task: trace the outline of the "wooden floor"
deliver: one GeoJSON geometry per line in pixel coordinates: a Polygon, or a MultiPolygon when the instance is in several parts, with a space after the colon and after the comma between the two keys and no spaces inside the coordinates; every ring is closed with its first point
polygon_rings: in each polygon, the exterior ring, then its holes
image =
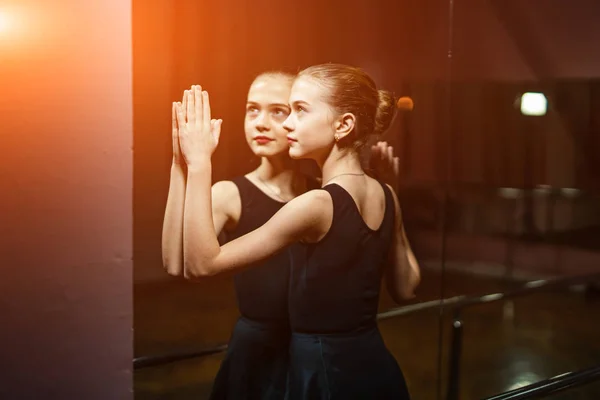
{"type": "MultiPolygon", "coordinates": [[[[505,304],[497,303],[470,308],[464,315],[464,339],[460,385],[461,399],[478,399],[560,374],[600,363],[600,300],[572,290],[562,290],[549,293],[540,293],[505,304]]],[[[135,357],[225,343],[238,315],[231,280],[227,278],[214,278],[200,283],[183,282],[176,279],[167,279],[163,282],[140,284],[135,286],[135,357]]],[[[447,373],[447,358],[450,340],[450,315],[440,316],[438,311],[428,311],[381,321],[380,327],[386,343],[404,371],[413,399],[438,399],[438,392],[444,392],[447,373]]],[[[135,372],[134,387],[136,400],[175,399],[207,399],[213,378],[219,366],[221,354],[143,369],[135,372]]],[[[496,279],[446,272],[443,296],[484,294],[507,290],[512,284],[496,279]]],[[[416,303],[440,298],[440,273],[425,271],[416,303]]],[[[553,399],[600,399],[600,383],[551,397],[553,399]]],[[[385,294],[380,303],[381,312],[395,306],[385,294]]]]}

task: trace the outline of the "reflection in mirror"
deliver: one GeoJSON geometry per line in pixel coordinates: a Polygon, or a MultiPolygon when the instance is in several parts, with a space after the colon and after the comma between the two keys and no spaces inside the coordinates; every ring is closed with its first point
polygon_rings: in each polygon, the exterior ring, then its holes
{"type": "MultiPolygon", "coordinates": [[[[600,4],[592,0],[579,0],[568,3],[553,1],[489,1],[465,0],[455,2],[453,23],[450,168],[451,182],[447,234],[444,238],[447,258],[444,292],[449,295],[474,296],[449,312],[443,326],[450,326],[448,360],[441,364],[448,379],[445,392],[448,398],[483,398],[530,385],[548,389],[546,380],[564,373],[580,371],[598,364],[597,318],[599,309],[597,299],[600,255],[599,171],[600,127],[597,110],[600,60],[593,48],[600,38],[600,30],[595,18],[600,12],[600,4]]],[[[556,398],[598,398],[598,384],[564,392],[556,398]]]]}
{"type": "MultiPolygon", "coordinates": [[[[170,117],[172,102],[182,100],[183,91],[196,83],[209,92],[212,115],[224,121],[218,148],[212,157],[212,182],[218,182],[223,209],[214,213],[214,222],[223,242],[234,240],[241,223],[262,224],[242,219],[248,216],[266,219],[287,201],[314,185],[321,172],[312,161],[300,163],[299,170],[277,176],[272,173],[296,164],[280,153],[288,146],[287,135],[292,129],[282,126],[289,113],[298,112],[288,108],[292,81],[280,73],[256,78],[266,71],[282,71],[294,74],[312,65],[330,62],[361,66],[380,88],[394,92],[397,115],[384,137],[399,158],[398,178],[394,179],[406,234],[421,267],[421,281],[412,299],[396,302],[383,285],[378,301],[378,324],[383,340],[402,370],[408,388],[414,398],[438,399],[444,377],[439,375],[440,343],[441,234],[447,165],[444,116],[447,105],[448,6],[443,0],[384,2],[351,1],[338,6],[316,1],[283,3],[264,0],[240,4],[182,1],[134,2],[134,107],[135,165],[134,188],[135,315],[135,392],[137,398],[209,398],[211,392],[247,375],[262,372],[255,361],[252,368],[245,368],[245,356],[254,361],[266,352],[255,346],[234,354],[241,334],[253,332],[255,322],[263,322],[274,315],[280,320],[288,316],[288,284],[279,282],[269,289],[264,282],[274,282],[277,267],[263,281],[248,272],[219,274],[192,282],[180,276],[170,276],[162,265],[162,257],[172,273],[181,268],[181,252],[161,251],[161,233],[183,229],[165,219],[165,210],[181,217],[182,199],[171,195],[187,186],[185,169],[174,166],[172,128],[170,117]],[[262,200],[251,202],[252,210],[244,213],[248,194],[262,200]],[[270,165],[259,157],[267,156],[276,161],[270,165]],[[266,297],[267,288],[278,297],[266,297]]],[[[341,275],[334,285],[319,274],[310,284],[328,285],[305,302],[341,289],[351,281],[351,274],[341,275]]],[[[270,348],[286,346],[278,333],[268,343],[270,348]]],[[[173,233],[162,245],[169,250],[179,236],[173,233]]],[[[401,388],[401,377],[394,375],[392,387],[401,388]]],[[[341,184],[365,177],[339,177],[341,184]]],[[[367,376],[368,368],[350,382],[355,383],[367,376]]],[[[335,318],[320,322],[330,330],[335,318]]],[[[361,310],[354,306],[349,314],[355,315],[361,310]]],[[[370,159],[367,146],[362,161],[370,159]]],[[[381,352],[381,342],[373,344],[381,352]]],[[[351,246],[343,244],[344,254],[351,246]]],[[[351,346],[357,353],[362,346],[351,346]]]]}

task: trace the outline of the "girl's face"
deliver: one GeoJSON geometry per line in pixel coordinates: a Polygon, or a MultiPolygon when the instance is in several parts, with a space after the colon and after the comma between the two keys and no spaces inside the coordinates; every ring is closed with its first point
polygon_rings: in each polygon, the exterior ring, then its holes
{"type": "Polygon", "coordinates": [[[287,132],[283,127],[283,123],[290,113],[288,102],[291,86],[291,80],[283,76],[260,77],[252,83],[248,93],[244,126],[246,139],[253,153],[260,157],[274,156],[288,151],[287,132]]]}
{"type": "Polygon", "coordinates": [[[283,124],[288,133],[289,151],[290,157],[295,159],[308,158],[316,160],[327,157],[335,143],[334,138],[335,131],[334,122],[334,114],[329,104],[324,101],[326,95],[325,90],[313,79],[309,77],[299,77],[294,81],[289,99],[291,110],[290,114],[283,124]]]}

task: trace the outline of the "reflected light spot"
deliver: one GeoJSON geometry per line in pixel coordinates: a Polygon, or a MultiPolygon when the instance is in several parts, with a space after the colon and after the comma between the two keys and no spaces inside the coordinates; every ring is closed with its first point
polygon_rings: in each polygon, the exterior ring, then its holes
{"type": "Polygon", "coordinates": [[[574,188],[561,188],[561,192],[565,197],[570,198],[574,198],[578,196],[582,192],[578,189],[574,188]]]}
{"type": "Polygon", "coordinates": [[[513,381],[513,383],[508,386],[506,390],[507,391],[515,390],[535,383],[543,380],[543,378],[534,373],[530,372],[524,374],[518,378],[513,381]]]}
{"type": "Polygon", "coordinates": [[[499,190],[498,188],[499,195],[504,198],[511,199],[515,199],[519,198],[522,194],[522,190],[518,188],[500,188],[499,190]]]}
{"type": "Polygon", "coordinates": [[[548,103],[546,98],[543,93],[538,93],[531,92],[527,93],[524,93],[521,98],[521,114],[529,116],[544,116],[547,112],[547,107],[548,103]]]}

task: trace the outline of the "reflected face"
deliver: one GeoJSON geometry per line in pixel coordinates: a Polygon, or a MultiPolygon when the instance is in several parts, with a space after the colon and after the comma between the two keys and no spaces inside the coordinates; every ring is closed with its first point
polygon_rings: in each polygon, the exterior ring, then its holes
{"type": "Polygon", "coordinates": [[[328,103],[324,101],[326,93],[324,88],[316,81],[309,77],[299,77],[294,81],[289,100],[291,111],[289,118],[284,122],[284,126],[288,132],[289,150],[290,157],[298,159],[303,158],[318,159],[327,157],[334,144],[334,113],[328,103]]]}
{"type": "Polygon", "coordinates": [[[283,127],[283,123],[288,116],[290,111],[288,103],[292,81],[288,77],[278,76],[258,77],[250,87],[247,100],[244,126],[246,139],[253,153],[260,157],[267,157],[277,155],[288,152],[287,132],[283,127]]]}

